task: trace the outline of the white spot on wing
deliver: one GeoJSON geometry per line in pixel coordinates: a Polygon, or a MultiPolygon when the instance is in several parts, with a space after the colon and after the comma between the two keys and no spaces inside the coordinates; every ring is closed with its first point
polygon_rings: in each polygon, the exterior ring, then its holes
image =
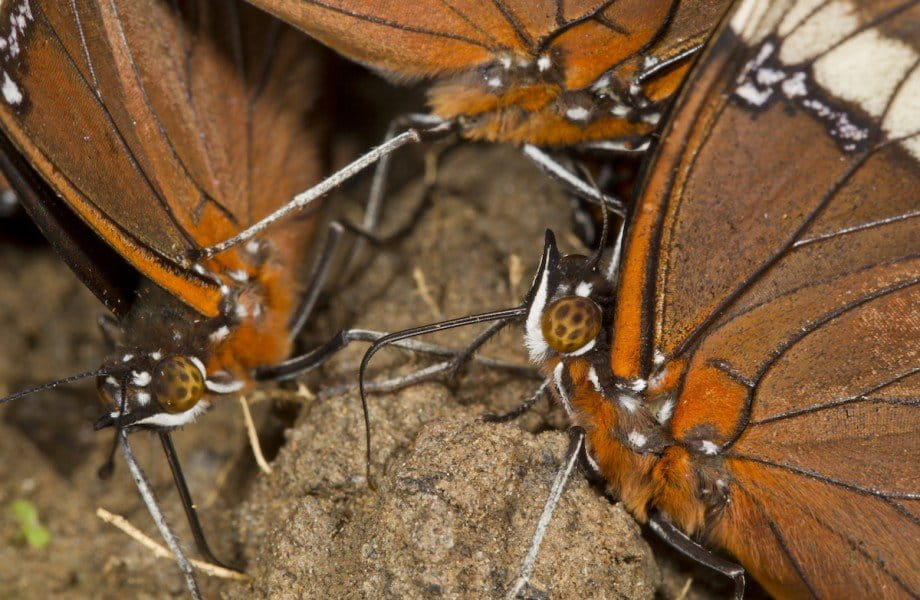
{"type": "Polygon", "coordinates": [[[827,0],[798,0],[792,4],[777,29],[779,36],[786,36],[820,5],[827,0]]]}
{"type": "Polygon", "coordinates": [[[538,58],[537,62],[537,66],[540,72],[544,72],[550,69],[552,65],[552,62],[550,56],[545,54],[538,58]]]}
{"type": "Polygon", "coordinates": [[[762,38],[765,27],[761,27],[761,22],[769,7],[769,1],[765,0],[744,0],[738,4],[730,23],[730,28],[743,39],[754,44],[762,38]]]}
{"type": "Polygon", "coordinates": [[[591,283],[582,281],[576,287],[575,291],[575,295],[582,297],[588,297],[593,290],[593,286],[591,283]]]}
{"type": "Polygon", "coordinates": [[[14,105],[18,105],[23,101],[24,97],[19,87],[4,70],[3,74],[2,93],[5,101],[9,104],[14,105]]]}

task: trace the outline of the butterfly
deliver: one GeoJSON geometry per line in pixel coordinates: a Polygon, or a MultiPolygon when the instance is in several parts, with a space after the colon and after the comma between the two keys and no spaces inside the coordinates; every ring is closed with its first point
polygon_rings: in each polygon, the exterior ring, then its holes
{"type": "MultiPolygon", "coordinates": [[[[574,148],[613,155],[625,162],[626,156],[644,153],[692,60],[729,5],[729,0],[596,0],[581,2],[501,0],[411,3],[306,0],[256,0],[252,3],[298,27],[341,54],[396,81],[431,80],[428,95],[430,114],[403,114],[392,121],[385,143],[364,155],[379,162],[368,205],[381,204],[391,154],[404,144],[459,134],[462,139],[514,143],[549,176],[563,184],[574,196],[589,203],[605,205],[618,215],[624,212],[623,201],[612,193],[600,193],[543,147],[574,148]]],[[[576,217],[588,221],[587,213],[576,217]]]]}
{"type": "MultiPolygon", "coordinates": [[[[920,88],[920,2],[739,0],[693,70],[645,170],[635,207],[609,267],[599,257],[561,256],[550,233],[531,291],[516,313],[525,320],[525,345],[573,422],[573,452],[583,447],[588,464],[636,517],[685,554],[735,579],[737,597],[743,594],[745,569],[777,598],[916,597],[920,592],[920,523],[915,512],[920,495],[920,349],[920,237],[916,234],[920,208],[920,114],[916,102],[920,88]],[[729,552],[744,569],[712,553],[712,547],[729,552]]],[[[522,590],[533,564],[526,562],[511,592],[522,590]]],[[[482,314],[450,323],[485,320],[482,314]]]]}
{"type": "MultiPolygon", "coordinates": [[[[99,392],[112,408],[95,427],[113,427],[128,454],[126,431],[149,430],[160,435],[198,545],[212,561],[170,438],[170,431],[193,422],[217,401],[253,388],[257,368],[287,359],[316,297],[309,261],[317,222],[315,210],[217,253],[202,251],[255,223],[313,184],[324,166],[325,121],[320,118],[323,64],[313,45],[298,32],[248,5],[230,0],[173,4],[152,0],[124,2],[77,0],[65,3],[18,0],[0,6],[0,119],[3,169],[19,193],[23,206],[62,257],[111,312],[102,329],[115,348],[102,367],[7,397],[2,402],[84,377],[97,377],[99,392]]],[[[136,481],[144,486],[138,465],[128,460],[136,481]]]]}
{"type": "Polygon", "coordinates": [[[260,0],[254,3],[297,26],[344,55],[398,80],[435,79],[428,93],[432,113],[444,119],[460,119],[463,135],[471,139],[554,145],[639,136],[652,132],[660,119],[663,101],[675,91],[693,56],[725,9],[725,1],[600,1],[569,3],[557,1],[464,1],[447,3],[428,2],[412,5],[381,2],[344,2],[260,0]]]}

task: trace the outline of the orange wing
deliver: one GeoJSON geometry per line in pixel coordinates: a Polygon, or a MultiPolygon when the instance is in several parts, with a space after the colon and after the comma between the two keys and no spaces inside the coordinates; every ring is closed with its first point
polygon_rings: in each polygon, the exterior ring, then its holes
{"type": "MultiPolygon", "coordinates": [[[[709,536],[732,552],[775,596],[834,598],[860,593],[885,598],[916,597],[920,591],[920,521],[917,510],[920,493],[920,245],[920,114],[915,103],[920,87],[919,2],[851,0],[831,2],[744,0],[705,56],[664,135],[629,233],[616,316],[611,366],[615,377],[648,380],[648,397],[667,393],[677,400],[668,432],[695,459],[687,477],[703,478],[719,458],[728,475],[728,504],[711,518],[709,536]]],[[[655,501],[679,521],[689,500],[664,490],[655,501]]]]}
{"type": "Polygon", "coordinates": [[[439,78],[430,95],[433,111],[444,118],[465,117],[467,137],[546,144],[561,144],[642,134],[653,130],[661,113],[656,101],[666,99],[679,85],[685,66],[641,82],[636,79],[641,70],[677,56],[705,40],[728,5],[728,0],[581,0],[573,3],[560,0],[470,0],[404,3],[384,1],[257,0],[253,3],[292,23],[348,57],[399,79],[439,78]],[[640,101],[633,86],[646,87],[640,101]]]}
{"type": "MultiPolygon", "coordinates": [[[[171,4],[150,0],[105,2],[78,0],[74,2],[7,2],[0,13],[0,59],[3,65],[3,100],[0,104],[0,124],[18,149],[81,218],[136,268],[204,315],[217,315],[220,293],[217,284],[195,272],[186,257],[190,251],[223,239],[288,200],[317,178],[313,132],[302,106],[316,93],[310,86],[318,67],[298,35],[249,7],[234,2],[185,4],[181,10],[198,17],[195,21],[183,18],[171,4]],[[287,94],[269,97],[263,91],[283,86],[287,94]]],[[[301,258],[311,228],[304,227],[281,248],[296,265],[301,258]]]]}

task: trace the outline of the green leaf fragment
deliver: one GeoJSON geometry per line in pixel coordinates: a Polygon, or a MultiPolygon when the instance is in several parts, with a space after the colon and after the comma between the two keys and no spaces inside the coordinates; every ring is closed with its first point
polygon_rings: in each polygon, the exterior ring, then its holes
{"type": "Polygon", "coordinates": [[[20,499],[11,503],[9,511],[13,518],[19,523],[22,536],[27,544],[32,547],[38,549],[46,547],[50,542],[51,536],[50,531],[40,523],[37,509],[32,503],[27,500],[20,499]]]}

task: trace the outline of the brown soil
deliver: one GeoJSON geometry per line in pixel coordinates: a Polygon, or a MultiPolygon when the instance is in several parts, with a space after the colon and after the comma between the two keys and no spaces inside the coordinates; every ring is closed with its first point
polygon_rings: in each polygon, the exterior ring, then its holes
{"type": "MultiPolygon", "coordinates": [[[[215,553],[245,568],[254,579],[248,585],[200,577],[206,593],[231,598],[274,597],[498,597],[515,576],[565,448],[564,417],[545,403],[512,425],[491,425],[476,420],[484,412],[506,410],[529,396],[538,383],[473,365],[454,388],[433,382],[395,393],[370,396],[375,492],[366,485],[361,409],[354,389],[332,394],[328,390],[353,385],[365,344],[357,344],[307,380],[317,399],[290,389],[265,389],[252,409],[275,472],[264,476],[254,467],[237,404],[228,401],[175,438],[215,553]]],[[[111,444],[110,434],[93,434],[90,424],[102,412],[88,383],[37,395],[0,408],[0,586],[0,597],[162,597],[182,595],[184,586],[175,568],[93,515],[99,505],[122,515],[156,539],[152,525],[121,462],[112,481],[101,481],[94,475],[111,444]],[[20,527],[7,510],[17,498],[33,502],[52,537],[46,549],[29,548],[19,540],[20,527]]],[[[541,248],[544,228],[553,224],[567,250],[578,249],[568,231],[568,203],[558,189],[512,149],[466,145],[446,158],[439,174],[440,191],[420,224],[401,243],[366,251],[355,275],[337,283],[304,338],[308,348],[344,325],[391,330],[516,304],[526,289],[541,248]],[[435,305],[424,300],[412,271],[422,273],[435,305]],[[510,282],[508,265],[517,258],[523,263],[523,277],[510,282]]],[[[100,307],[47,248],[0,244],[0,320],[4,333],[0,351],[0,393],[95,366],[104,351],[92,317],[100,307]]],[[[570,598],[652,598],[660,582],[659,569],[639,529],[629,515],[576,472],[552,523],[533,578],[533,597],[570,598]]],[[[189,550],[194,549],[155,437],[137,434],[133,442],[174,528],[189,550]]],[[[402,350],[383,350],[369,369],[370,381],[407,373],[431,363],[402,350]]],[[[419,178],[394,191],[383,230],[397,227],[420,198],[419,178]]],[[[511,327],[485,348],[486,355],[524,363],[519,331],[511,327]]],[[[665,597],[675,597],[690,574],[665,558],[665,597]]],[[[430,341],[460,348],[482,327],[430,335],[430,341]]],[[[688,597],[710,597],[696,581],[688,597]]],[[[349,203],[344,211],[357,216],[357,208],[349,203]]],[[[361,197],[359,186],[346,195],[361,197]]]]}

